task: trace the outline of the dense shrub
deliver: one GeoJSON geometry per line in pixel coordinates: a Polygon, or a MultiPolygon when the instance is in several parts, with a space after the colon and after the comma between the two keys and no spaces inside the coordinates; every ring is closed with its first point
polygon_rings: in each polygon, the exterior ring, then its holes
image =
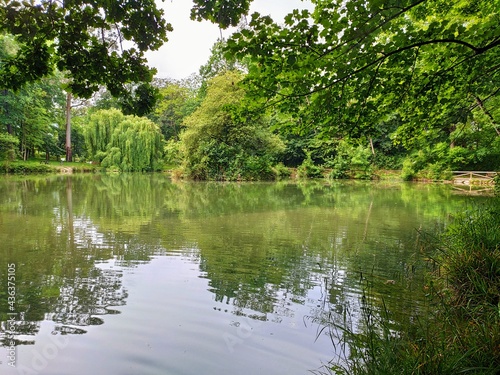
{"type": "Polygon", "coordinates": [[[297,177],[302,178],[319,178],[323,177],[323,169],[320,167],[314,164],[310,152],[306,152],[306,157],[302,163],[297,169],[297,177]]]}
{"type": "Polygon", "coordinates": [[[265,117],[260,113],[251,113],[244,105],[245,92],[239,84],[241,77],[240,72],[227,72],[210,80],[208,84],[205,99],[195,112],[186,118],[184,123],[186,128],[180,137],[180,149],[182,157],[182,168],[185,175],[190,178],[206,180],[245,180],[270,179],[275,176],[272,169],[284,147],[283,142],[270,131],[265,117]]]}
{"type": "Polygon", "coordinates": [[[403,162],[403,179],[410,180],[419,177],[435,180],[446,179],[450,177],[450,171],[457,170],[465,170],[492,171],[500,169],[500,136],[487,146],[482,146],[474,148],[466,148],[462,146],[457,146],[451,147],[447,142],[440,142],[434,145],[428,145],[417,151],[412,153],[405,158],[403,162]]]}
{"type": "Polygon", "coordinates": [[[5,162],[2,164],[0,164],[0,171],[4,173],[15,174],[26,174],[47,173],[54,172],[54,169],[49,166],[45,164],[39,164],[31,162],[23,162],[18,161],[14,162],[5,162]]]}
{"type": "Polygon", "coordinates": [[[356,146],[345,140],[341,140],[336,146],[334,158],[329,160],[325,163],[326,167],[331,168],[331,172],[329,173],[328,177],[332,179],[340,179],[352,177],[359,179],[367,179],[371,178],[372,172],[372,155],[370,149],[361,145],[356,146]]]}
{"type": "Polygon", "coordinates": [[[278,179],[288,178],[290,177],[292,172],[290,168],[286,167],[283,163],[278,163],[272,168],[272,172],[274,173],[276,179],[280,180],[278,179]]]}

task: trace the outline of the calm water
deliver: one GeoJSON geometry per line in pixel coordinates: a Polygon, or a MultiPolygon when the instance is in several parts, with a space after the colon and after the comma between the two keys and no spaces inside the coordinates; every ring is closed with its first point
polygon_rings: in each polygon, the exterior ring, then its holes
{"type": "Polygon", "coordinates": [[[173,182],[161,175],[58,176],[48,178],[0,179],[0,374],[86,375],[91,374],[148,375],[153,374],[306,374],[335,357],[335,349],[322,324],[327,319],[341,319],[346,309],[356,319],[364,279],[370,281],[375,305],[383,300],[394,315],[395,323],[424,292],[421,278],[422,256],[415,248],[419,228],[431,230],[445,226],[451,216],[471,204],[471,199],[454,194],[448,186],[349,182],[328,185],[324,183],[267,183],[229,184],[173,182]],[[8,299],[9,265],[15,288],[15,302],[8,299]],[[13,359],[16,367],[8,366],[13,359]]]}

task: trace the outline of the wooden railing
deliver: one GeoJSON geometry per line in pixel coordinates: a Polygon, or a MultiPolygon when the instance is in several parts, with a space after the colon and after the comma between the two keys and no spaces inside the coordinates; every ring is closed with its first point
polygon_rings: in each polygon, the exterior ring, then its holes
{"type": "Polygon", "coordinates": [[[452,171],[453,175],[452,179],[454,184],[479,185],[494,185],[494,178],[498,172],[486,171],[452,171]]]}

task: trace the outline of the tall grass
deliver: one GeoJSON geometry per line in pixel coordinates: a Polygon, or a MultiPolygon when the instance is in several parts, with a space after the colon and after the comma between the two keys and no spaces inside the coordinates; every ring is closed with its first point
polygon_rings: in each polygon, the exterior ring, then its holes
{"type": "Polygon", "coordinates": [[[453,339],[450,345],[453,349],[463,354],[462,360],[464,367],[487,373],[500,373],[500,198],[496,198],[487,204],[467,211],[458,216],[442,237],[440,253],[437,257],[443,271],[441,282],[447,294],[443,298],[443,305],[446,309],[444,316],[453,339]]]}
{"type": "Polygon", "coordinates": [[[403,374],[442,375],[469,374],[500,375],[500,197],[483,206],[473,208],[460,214],[446,230],[432,241],[427,242],[427,246],[432,248],[433,269],[428,271],[428,281],[426,299],[423,306],[415,304],[414,311],[409,312],[408,319],[395,329],[390,313],[385,305],[377,310],[371,302],[370,286],[366,286],[361,302],[361,315],[357,327],[352,325],[353,317],[346,308],[342,321],[331,319],[328,327],[332,340],[337,346],[338,357],[317,374],[362,375],[403,374]]]}

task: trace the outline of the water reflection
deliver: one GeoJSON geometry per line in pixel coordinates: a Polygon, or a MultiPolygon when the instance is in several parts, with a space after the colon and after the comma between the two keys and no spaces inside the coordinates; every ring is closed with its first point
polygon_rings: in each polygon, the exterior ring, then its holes
{"type": "MultiPolygon", "coordinates": [[[[82,326],[93,325],[101,325],[103,321],[98,315],[115,314],[120,313],[115,309],[110,307],[124,305],[127,294],[125,290],[123,290],[120,279],[122,275],[121,270],[103,270],[95,268],[90,271],[90,274],[83,277],[78,276],[73,279],[62,282],[59,288],[59,295],[52,309],[52,312],[45,315],[45,320],[51,320],[62,325],[60,328],[56,326],[56,331],[74,333],[68,325],[82,326]]],[[[85,333],[81,329],[77,333],[85,333]]]]}
{"type": "Polygon", "coordinates": [[[422,293],[422,281],[417,271],[422,265],[414,246],[418,227],[444,226],[449,214],[462,209],[466,198],[454,196],[447,186],[396,184],[379,184],[354,182],[327,184],[322,182],[233,184],[172,182],[161,175],[120,175],[58,176],[49,178],[5,179],[0,180],[0,341],[7,347],[8,314],[6,264],[16,263],[16,328],[17,344],[33,344],[42,321],[52,321],[54,334],[83,334],[90,326],[103,324],[106,315],[120,313],[127,303],[128,293],[123,284],[123,270],[149,262],[156,256],[181,256],[196,267],[198,276],[208,281],[207,288],[217,306],[211,308],[236,316],[277,323],[297,317],[297,306],[306,306],[310,318],[318,323],[336,317],[341,320],[346,306],[354,306],[359,298],[361,284],[368,280],[371,284],[375,303],[383,303],[397,315],[407,313],[410,300],[422,293]],[[114,268],[105,264],[112,259],[114,268]]]}

